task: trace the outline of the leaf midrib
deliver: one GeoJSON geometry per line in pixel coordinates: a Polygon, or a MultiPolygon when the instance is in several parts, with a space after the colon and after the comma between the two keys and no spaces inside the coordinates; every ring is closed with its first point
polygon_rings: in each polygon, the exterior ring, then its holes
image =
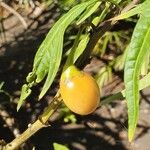
{"type": "MultiPolygon", "coordinates": [[[[52,37],[51,36],[51,41],[53,41],[53,40],[56,35],[57,33],[58,35],[59,30],[61,32],[65,32],[62,30],[65,30],[66,26],[64,29],[60,28],[56,28],[56,29],[52,37]]],[[[45,53],[40,57],[43,57],[44,56],[46,51],[47,51],[47,47],[49,47],[49,44],[48,44],[45,49],[43,53],[45,53]]],[[[66,20],[61,23],[63,25],[68,18],[69,17],[73,14],[71,13],[67,18],[64,19],[66,20]]],[[[42,59],[38,62],[40,63],[42,59]]],[[[67,23],[66,27],[68,25],[67,23]]],[[[50,31],[50,33],[51,33],[51,32],[50,31]]],[[[49,43],[50,43],[50,42],[49,41],[49,43]]]]}
{"type": "MultiPolygon", "coordinates": [[[[146,40],[148,36],[150,31],[150,26],[146,33],[146,35],[142,43],[142,45],[140,49],[140,51],[138,55],[136,60],[138,61],[135,61],[135,67],[133,75],[133,80],[135,84],[136,81],[136,76],[137,74],[136,73],[138,69],[138,65],[139,59],[142,53],[143,48],[146,42],[146,40]]],[[[136,102],[135,100],[136,96],[134,93],[134,102],[133,100],[134,104],[134,117],[136,114],[136,110],[135,112],[136,108],[136,106],[137,106],[136,104],[135,106],[136,102]]],[[[133,92],[135,93],[136,90],[134,84],[133,85],[133,92]]],[[[134,120],[134,126],[136,123],[135,118],[134,120]]],[[[139,88],[139,85],[138,86],[139,88]]]]}

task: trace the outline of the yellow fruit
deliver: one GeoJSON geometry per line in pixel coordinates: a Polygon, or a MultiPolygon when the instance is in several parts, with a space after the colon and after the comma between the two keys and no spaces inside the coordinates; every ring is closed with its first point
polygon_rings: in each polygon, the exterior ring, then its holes
{"type": "Polygon", "coordinates": [[[74,112],[81,115],[86,115],[92,113],[96,109],[99,104],[100,98],[100,91],[98,86],[96,82],[92,76],[84,72],[80,71],[74,66],[70,66],[64,71],[61,77],[60,84],[60,93],[64,102],[69,109],[74,112]]]}

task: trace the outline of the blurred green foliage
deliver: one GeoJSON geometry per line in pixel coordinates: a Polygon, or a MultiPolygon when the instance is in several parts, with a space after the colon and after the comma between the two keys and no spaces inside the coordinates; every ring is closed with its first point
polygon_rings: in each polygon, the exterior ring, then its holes
{"type": "Polygon", "coordinates": [[[67,123],[76,123],[77,120],[75,115],[74,115],[64,104],[60,110],[61,110],[61,115],[63,119],[64,122],[67,123]]]}
{"type": "Polygon", "coordinates": [[[55,143],[53,143],[54,149],[55,150],[69,150],[66,146],[61,144],[55,143]]]}

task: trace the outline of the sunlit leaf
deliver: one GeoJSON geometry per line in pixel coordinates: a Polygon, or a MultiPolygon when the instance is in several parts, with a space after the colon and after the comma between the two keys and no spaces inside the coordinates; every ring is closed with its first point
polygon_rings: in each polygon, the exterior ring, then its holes
{"type": "MultiPolygon", "coordinates": [[[[120,92],[116,93],[112,95],[110,95],[101,99],[101,101],[100,105],[110,104],[108,103],[112,102],[116,100],[120,100],[118,99],[123,100],[125,97],[125,89],[120,92]]],[[[150,73],[149,73],[139,81],[139,90],[141,90],[150,86],[150,73]]]]}
{"type": "Polygon", "coordinates": [[[85,10],[87,6],[93,3],[95,1],[87,1],[89,2],[82,3],[74,7],[66,14],[58,20],[48,34],[43,43],[40,47],[35,57],[34,66],[34,70],[36,70],[36,73],[37,77],[36,81],[39,82],[45,77],[47,71],[48,73],[48,75],[45,83],[41,92],[39,96],[39,99],[41,99],[47,91],[52,83],[57,72],[60,64],[62,53],[63,43],[63,39],[64,33],[67,27],[71,24],[73,20],[75,20],[77,16],[78,16],[85,10]]]}
{"type": "Polygon", "coordinates": [[[144,11],[149,10],[149,5],[150,1],[148,0],[146,0],[146,1],[141,4],[140,4],[134,8],[126,12],[124,12],[117,16],[111,19],[112,20],[120,20],[128,18],[137,14],[142,14],[144,11]]]}
{"type": "Polygon", "coordinates": [[[82,12],[90,5],[98,1],[96,0],[92,0],[79,4],[75,6],[58,20],[54,25],[50,31],[48,33],[45,39],[42,43],[37,52],[35,56],[32,73],[31,71],[27,77],[27,81],[29,85],[24,85],[24,87],[22,89],[21,96],[18,105],[18,110],[22,104],[22,102],[26,99],[30,92],[29,91],[30,88],[40,82],[47,76],[47,77],[41,92],[39,96],[39,99],[41,99],[50,87],[55,77],[59,67],[61,61],[63,45],[64,34],[66,29],[82,12]],[[25,88],[29,87],[28,92],[25,91],[28,90],[24,88],[27,87],[25,88]]]}
{"type": "Polygon", "coordinates": [[[82,36],[82,32],[84,28],[80,30],[77,35],[73,45],[71,49],[70,48],[70,52],[67,59],[63,69],[64,71],[69,66],[73,65],[83,52],[84,51],[89,40],[89,35],[88,33],[83,35],[82,36]]]}
{"type": "Polygon", "coordinates": [[[85,34],[87,35],[83,35],[83,36],[76,49],[74,55],[73,59],[73,63],[77,62],[76,61],[83,52],[84,51],[89,40],[89,34],[85,34]]]}
{"type": "Polygon", "coordinates": [[[105,67],[102,67],[98,73],[96,74],[95,78],[100,88],[101,88],[106,85],[106,84],[112,80],[112,71],[111,67],[107,66],[103,66],[105,67]]]}
{"type": "Polygon", "coordinates": [[[124,54],[119,55],[114,61],[113,68],[117,71],[123,70],[125,64],[126,54],[127,56],[128,45],[127,47],[123,53],[124,54]]]}
{"type": "Polygon", "coordinates": [[[88,7],[85,12],[81,15],[76,24],[78,25],[82,23],[84,21],[95,12],[102,2],[99,2],[95,3],[95,4],[88,7]]]}
{"type": "Polygon", "coordinates": [[[146,55],[146,57],[142,65],[141,71],[141,75],[146,75],[148,72],[150,65],[149,67],[150,61],[150,54],[146,55]]]}
{"type": "Polygon", "coordinates": [[[122,1],[124,0],[107,0],[115,4],[118,4],[122,1]]]}
{"type": "Polygon", "coordinates": [[[54,143],[53,146],[54,146],[54,150],[70,150],[65,146],[61,144],[55,143],[54,143]]]}
{"type": "Polygon", "coordinates": [[[0,90],[1,90],[4,84],[4,82],[0,82],[0,90]]]}
{"type": "Polygon", "coordinates": [[[19,101],[17,107],[17,112],[19,110],[23,103],[26,98],[31,94],[31,90],[28,86],[27,84],[26,84],[22,86],[22,93],[19,101]]]}
{"type": "Polygon", "coordinates": [[[148,52],[150,52],[150,40],[149,42],[150,36],[150,9],[146,9],[147,8],[149,7],[150,8],[150,3],[147,3],[148,5],[142,13],[138,22],[134,30],[128,52],[127,51],[127,56],[125,64],[124,77],[126,91],[125,95],[126,95],[127,104],[128,108],[128,135],[129,141],[132,141],[134,137],[136,127],[139,116],[139,77],[142,64],[145,59],[146,55],[148,55],[148,52]]]}

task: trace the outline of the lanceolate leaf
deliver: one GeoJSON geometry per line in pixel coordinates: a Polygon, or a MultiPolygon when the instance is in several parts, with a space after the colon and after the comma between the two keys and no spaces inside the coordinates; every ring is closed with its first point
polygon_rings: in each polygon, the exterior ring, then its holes
{"type": "Polygon", "coordinates": [[[54,146],[54,150],[69,150],[65,145],[57,144],[59,143],[54,143],[53,146],[54,146]]]}
{"type": "Polygon", "coordinates": [[[40,49],[39,49],[35,58],[34,67],[35,68],[36,68],[37,81],[41,81],[41,72],[43,72],[44,77],[46,73],[44,72],[48,71],[48,75],[46,81],[40,94],[39,99],[41,99],[47,91],[52,83],[57,72],[60,64],[62,53],[63,43],[63,39],[64,33],[66,29],[76,17],[80,15],[86,8],[86,7],[94,2],[92,0],[78,5],[73,8],[57,22],[47,36],[45,40],[43,45],[41,45],[40,49]]]}
{"type": "Polygon", "coordinates": [[[142,65],[141,71],[141,75],[146,75],[148,73],[150,61],[150,53],[146,56],[145,60],[142,65]]]}
{"type": "Polygon", "coordinates": [[[90,16],[95,12],[102,2],[98,2],[93,5],[88,7],[87,9],[81,16],[78,20],[76,24],[79,25],[80,24],[90,16]]]}
{"type": "Polygon", "coordinates": [[[22,93],[19,101],[17,107],[17,112],[19,110],[22,104],[27,97],[31,94],[31,89],[27,86],[29,85],[24,84],[22,87],[22,93]]]}
{"type": "MultiPolygon", "coordinates": [[[[126,97],[128,109],[128,135],[129,141],[132,141],[134,136],[135,131],[139,115],[139,77],[141,68],[143,61],[150,50],[150,9],[145,9],[140,17],[140,18],[135,28],[131,41],[127,54],[127,58],[126,58],[124,74],[125,79],[126,97]]],[[[149,4],[148,2],[149,6],[146,7],[149,8],[150,8],[150,2],[149,4]]]]}
{"type": "Polygon", "coordinates": [[[146,1],[141,4],[140,4],[134,8],[126,12],[124,12],[117,16],[111,19],[112,20],[119,20],[128,18],[137,14],[142,14],[144,11],[149,9],[149,5],[150,1],[148,0],[146,0],[146,1]]]}
{"type": "Polygon", "coordinates": [[[64,66],[63,71],[67,69],[67,68],[75,63],[78,58],[83,52],[84,51],[89,40],[89,34],[87,33],[86,32],[83,36],[82,33],[84,29],[83,27],[78,33],[75,40],[73,45],[71,49],[70,48],[70,52],[67,58],[66,62],[64,66]]]}
{"type": "Polygon", "coordinates": [[[124,0],[108,0],[111,2],[117,5],[118,4],[122,1],[124,0]]]}
{"type": "Polygon", "coordinates": [[[84,34],[81,40],[78,45],[78,46],[75,51],[73,61],[74,64],[76,61],[83,52],[84,51],[89,40],[89,34],[85,34],[85,36],[84,34]]]}
{"type": "Polygon", "coordinates": [[[4,82],[0,82],[0,90],[1,90],[4,84],[4,82]]]}
{"type": "MultiPolygon", "coordinates": [[[[40,94],[39,99],[41,99],[47,91],[51,85],[55,77],[59,67],[61,59],[62,53],[63,43],[64,33],[67,27],[84,11],[88,6],[97,2],[97,0],[90,0],[88,1],[87,1],[77,5],[71,9],[71,10],[59,19],[52,28],[47,35],[45,39],[42,43],[37,52],[34,60],[33,71],[30,73],[29,74],[27,78],[28,85],[25,85],[28,90],[34,85],[35,85],[43,80],[46,75],[48,74],[46,81],[40,94]]],[[[22,102],[19,102],[19,104],[18,108],[20,108],[21,105],[24,100],[29,94],[26,90],[22,90],[21,96],[21,100],[22,102]]]]}

